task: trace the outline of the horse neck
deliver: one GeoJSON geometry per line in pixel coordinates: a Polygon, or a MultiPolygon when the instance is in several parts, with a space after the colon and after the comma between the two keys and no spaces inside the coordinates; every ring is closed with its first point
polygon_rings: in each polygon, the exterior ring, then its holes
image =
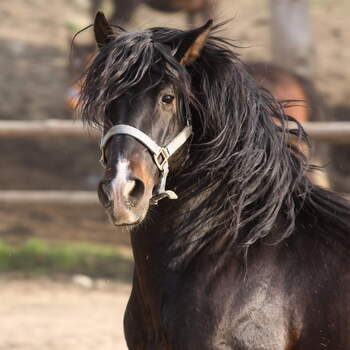
{"type": "MultiPolygon", "coordinates": [[[[181,232],[180,227],[182,223],[180,218],[182,213],[187,211],[194,206],[195,202],[199,200],[202,196],[198,195],[193,197],[184,204],[179,200],[167,200],[161,201],[157,207],[151,208],[150,218],[146,219],[146,222],[134,230],[131,234],[131,241],[135,264],[135,275],[139,277],[139,283],[145,284],[146,288],[152,288],[168,282],[175,275],[182,275],[178,271],[174,272],[174,269],[170,267],[174,259],[176,259],[176,255],[172,249],[174,241],[181,242],[181,232]]],[[[210,225],[206,226],[209,230],[210,225]]],[[[183,268],[179,266],[180,270],[183,268]]]]}
{"type": "MultiPolygon", "coordinates": [[[[165,263],[164,259],[168,259],[169,246],[172,238],[178,234],[177,229],[179,225],[176,218],[177,214],[184,210],[182,204],[176,200],[169,200],[167,199],[162,201],[155,207],[151,207],[150,210],[149,216],[142,225],[134,230],[131,234],[131,241],[136,265],[150,259],[154,261],[158,260],[161,265],[165,263]]],[[[189,202],[186,207],[190,205],[189,202]]]]}

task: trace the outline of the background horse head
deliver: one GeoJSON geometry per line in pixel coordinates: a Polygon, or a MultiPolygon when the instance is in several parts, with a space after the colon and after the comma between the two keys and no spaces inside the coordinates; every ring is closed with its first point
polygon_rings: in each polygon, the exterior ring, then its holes
{"type": "Polygon", "coordinates": [[[288,114],[292,116],[300,122],[315,121],[322,121],[326,120],[325,114],[326,108],[323,103],[322,98],[310,80],[277,65],[272,63],[262,62],[251,62],[247,63],[247,71],[253,76],[256,81],[267,89],[273,94],[275,98],[281,101],[288,100],[292,100],[297,101],[293,104],[290,104],[285,111],[288,114]]]}
{"type": "MultiPolygon", "coordinates": [[[[249,73],[253,76],[256,81],[271,92],[275,98],[281,101],[285,101],[283,104],[284,112],[297,120],[301,123],[313,121],[326,121],[326,116],[330,114],[328,107],[312,82],[308,79],[272,63],[260,62],[249,62],[246,67],[249,73]]],[[[316,172],[314,168],[308,175],[313,182],[318,185],[326,188],[330,187],[328,175],[329,164],[331,161],[329,155],[329,145],[318,142],[313,142],[310,157],[311,162],[319,168],[316,172]]],[[[304,153],[309,153],[308,144],[303,149],[304,153]]]]}

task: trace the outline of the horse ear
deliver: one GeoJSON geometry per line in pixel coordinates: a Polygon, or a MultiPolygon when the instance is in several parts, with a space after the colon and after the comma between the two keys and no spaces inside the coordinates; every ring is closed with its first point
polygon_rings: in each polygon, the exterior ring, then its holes
{"type": "Polygon", "coordinates": [[[98,11],[95,17],[94,26],[95,39],[99,48],[100,48],[109,42],[114,35],[114,33],[112,28],[109,24],[103,12],[99,11],[98,11]]]}
{"type": "Polygon", "coordinates": [[[204,26],[185,32],[180,45],[175,55],[175,57],[180,63],[184,65],[188,65],[192,63],[199,57],[200,53],[206,42],[212,28],[213,20],[209,20],[204,26]]]}

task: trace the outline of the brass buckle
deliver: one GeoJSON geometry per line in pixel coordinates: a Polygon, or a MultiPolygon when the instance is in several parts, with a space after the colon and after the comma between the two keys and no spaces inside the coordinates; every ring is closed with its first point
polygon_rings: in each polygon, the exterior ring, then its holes
{"type": "Polygon", "coordinates": [[[164,166],[168,161],[170,155],[167,149],[162,147],[158,153],[156,154],[154,154],[154,160],[159,170],[162,171],[164,170],[164,166]]]}

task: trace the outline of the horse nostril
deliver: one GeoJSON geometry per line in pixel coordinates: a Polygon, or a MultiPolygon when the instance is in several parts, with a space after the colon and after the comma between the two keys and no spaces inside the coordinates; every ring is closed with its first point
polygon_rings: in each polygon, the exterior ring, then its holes
{"type": "Polygon", "coordinates": [[[125,198],[131,202],[135,205],[140,201],[144,194],[145,188],[144,184],[141,179],[134,177],[127,181],[124,194],[125,194],[125,198]]]}
{"type": "Polygon", "coordinates": [[[105,208],[109,207],[111,205],[110,192],[110,184],[109,184],[105,182],[101,182],[99,185],[98,190],[98,194],[100,201],[105,208]]]}

